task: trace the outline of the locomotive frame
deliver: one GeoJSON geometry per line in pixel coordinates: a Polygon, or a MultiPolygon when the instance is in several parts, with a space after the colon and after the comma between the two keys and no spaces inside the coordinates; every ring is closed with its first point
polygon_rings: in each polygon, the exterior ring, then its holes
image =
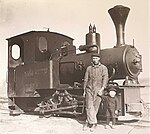
{"type": "MultiPolygon", "coordinates": [[[[41,115],[48,114],[52,115],[57,114],[67,114],[80,115],[84,114],[85,102],[82,96],[83,90],[83,81],[84,75],[86,68],[90,65],[92,53],[99,53],[101,56],[101,60],[102,64],[106,65],[108,69],[109,74],[109,78],[108,87],[104,90],[107,95],[107,88],[113,85],[117,90],[117,96],[119,100],[119,104],[120,110],[119,116],[125,116],[129,113],[142,113],[143,107],[140,101],[140,89],[141,87],[138,81],[138,76],[142,69],[142,65],[141,56],[138,51],[133,45],[129,45],[125,44],[124,37],[124,28],[126,19],[130,10],[129,8],[120,5],[112,8],[108,11],[116,27],[117,43],[114,48],[104,49],[100,49],[100,34],[96,32],[96,27],[89,25],[89,33],[86,34],[86,45],[78,47],[82,51],[86,52],[81,54],[76,54],[76,48],[73,44],[73,39],[65,35],[58,33],[51,32],[47,31],[33,31],[18,35],[7,39],[8,41],[8,92],[10,115],[14,115],[19,114],[23,112],[37,112],[41,115]],[[13,57],[13,50],[14,46],[18,46],[20,55],[18,58],[13,57]],[[122,85],[120,85],[114,81],[120,79],[125,81],[122,85]]],[[[105,115],[105,107],[101,104],[99,112],[99,115],[105,115]]]]}

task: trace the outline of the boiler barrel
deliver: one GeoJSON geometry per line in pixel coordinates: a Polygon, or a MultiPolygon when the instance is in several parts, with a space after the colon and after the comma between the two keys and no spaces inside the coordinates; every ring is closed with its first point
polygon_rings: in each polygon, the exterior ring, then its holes
{"type": "Polygon", "coordinates": [[[132,78],[136,78],[138,76],[142,69],[141,59],[141,55],[139,53],[136,48],[128,45],[120,47],[116,48],[106,49],[101,50],[100,55],[101,53],[101,62],[105,65],[106,65],[109,71],[109,77],[114,80],[117,79],[125,79],[126,76],[128,76],[132,78]]]}

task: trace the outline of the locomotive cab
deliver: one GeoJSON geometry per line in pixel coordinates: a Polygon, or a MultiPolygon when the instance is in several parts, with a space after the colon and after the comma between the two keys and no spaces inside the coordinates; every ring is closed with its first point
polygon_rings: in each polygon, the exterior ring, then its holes
{"type": "Polygon", "coordinates": [[[37,31],[39,32],[33,31],[26,33],[6,39],[8,40],[8,96],[10,100],[9,106],[15,105],[20,108],[24,111],[30,110],[29,106],[30,107],[36,107],[37,103],[37,101],[39,101],[41,96],[45,96],[45,94],[50,93],[49,89],[53,90],[59,88],[60,83],[59,78],[59,59],[62,55],[64,56],[69,54],[71,55],[75,55],[75,48],[73,45],[73,39],[67,36],[60,34],[51,32],[37,31]],[[61,48],[65,46],[66,47],[67,45],[67,51],[65,51],[61,48]],[[15,57],[16,50],[19,54],[15,57]],[[25,100],[26,101],[21,101],[21,100],[25,100]]]}

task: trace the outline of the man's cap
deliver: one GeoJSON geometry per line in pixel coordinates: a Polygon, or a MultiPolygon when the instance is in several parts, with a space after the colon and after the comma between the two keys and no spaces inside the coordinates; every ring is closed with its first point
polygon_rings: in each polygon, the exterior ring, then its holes
{"type": "Polygon", "coordinates": [[[93,57],[99,57],[100,59],[100,55],[98,53],[94,53],[90,56],[93,57]]]}

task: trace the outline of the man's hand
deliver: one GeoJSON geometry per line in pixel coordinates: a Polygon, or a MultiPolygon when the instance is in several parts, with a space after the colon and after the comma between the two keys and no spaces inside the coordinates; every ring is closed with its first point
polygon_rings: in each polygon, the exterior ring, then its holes
{"type": "Polygon", "coordinates": [[[102,96],[103,95],[104,87],[102,87],[98,93],[99,96],[102,96]]]}
{"type": "Polygon", "coordinates": [[[103,91],[101,90],[98,92],[98,96],[102,96],[103,95],[103,91]]]}

